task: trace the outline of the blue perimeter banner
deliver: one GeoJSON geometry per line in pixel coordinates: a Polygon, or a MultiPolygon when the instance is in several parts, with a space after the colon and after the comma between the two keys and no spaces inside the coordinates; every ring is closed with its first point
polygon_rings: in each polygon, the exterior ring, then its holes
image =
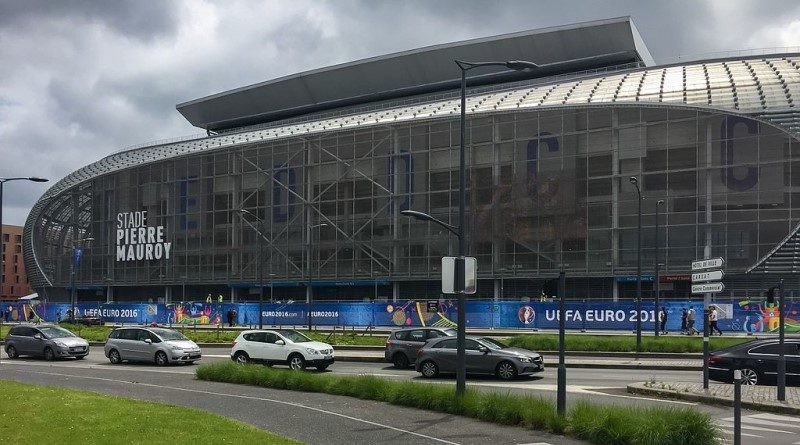
{"type": "MultiPolygon", "coordinates": [[[[406,300],[392,303],[336,302],[329,303],[321,302],[314,303],[312,311],[313,324],[318,326],[377,327],[400,327],[423,326],[452,327],[458,315],[455,300],[406,300]]],[[[186,302],[171,304],[79,304],[77,317],[97,317],[108,323],[148,324],[154,322],[161,324],[215,324],[229,325],[228,315],[232,315],[234,325],[253,325],[259,322],[257,303],[186,302]]],[[[514,302],[468,301],[466,307],[467,328],[558,329],[558,303],[553,301],[541,302],[514,302]]],[[[572,301],[566,303],[565,319],[567,329],[606,330],[632,330],[636,328],[637,312],[634,302],[582,302],[572,301]]],[[[731,303],[713,303],[718,307],[720,328],[724,331],[753,332],[778,332],[778,307],[761,302],[740,301],[731,303]]],[[[1,308],[5,321],[31,321],[37,319],[52,322],[68,319],[69,304],[49,304],[5,303],[1,308]]],[[[264,303],[263,320],[266,325],[298,326],[307,324],[307,305],[303,303],[264,303]]],[[[681,312],[692,306],[697,313],[695,328],[702,329],[702,301],[670,301],[662,302],[668,313],[666,329],[673,332],[681,331],[681,312]]],[[[798,317],[799,304],[786,304],[786,332],[800,332],[798,317]]],[[[653,330],[656,316],[652,302],[642,302],[642,325],[644,330],[653,330]]]]}

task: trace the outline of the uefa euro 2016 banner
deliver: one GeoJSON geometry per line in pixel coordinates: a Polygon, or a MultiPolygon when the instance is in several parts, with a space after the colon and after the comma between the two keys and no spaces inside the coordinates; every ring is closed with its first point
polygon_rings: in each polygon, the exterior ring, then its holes
{"type": "MultiPolygon", "coordinates": [[[[235,325],[253,325],[259,322],[258,303],[185,302],[172,304],[78,304],[76,317],[95,317],[109,323],[162,324],[206,325],[229,325],[229,315],[235,325]]],[[[314,303],[312,309],[313,324],[317,326],[385,327],[435,326],[442,327],[455,326],[457,308],[454,301],[405,300],[400,302],[374,303],[352,302],[314,303]]],[[[558,302],[511,302],[471,301],[466,304],[467,328],[558,329],[558,302]]],[[[565,321],[567,329],[606,330],[635,330],[638,313],[633,302],[574,302],[566,302],[565,321]]],[[[719,327],[725,331],[750,332],[777,332],[779,311],[777,306],[762,302],[740,301],[735,303],[718,303],[719,327]]],[[[2,307],[6,321],[29,321],[37,318],[51,322],[68,319],[69,304],[33,304],[11,303],[2,307]]],[[[262,317],[265,325],[306,325],[308,318],[306,303],[264,303],[262,317]]],[[[696,316],[695,328],[702,329],[703,310],[701,301],[670,301],[661,303],[668,313],[666,330],[681,331],[683,309],[694,308],[696,316]]],[[[786,332],[800,332],[799,304],[792,303],[785,306],[786,332]]],[[[652,330],[657,317],[652,302],[643,302],[641,314],[643,329],[652,330]]]]}

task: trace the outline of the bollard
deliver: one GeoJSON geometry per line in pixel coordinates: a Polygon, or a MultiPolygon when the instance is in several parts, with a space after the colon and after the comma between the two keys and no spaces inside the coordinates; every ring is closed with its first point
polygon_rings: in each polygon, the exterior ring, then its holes
{"type": "Polygon", "coordinates": [[[741,379],[742,381],[741,370],[734,370],[734,433],[734,445],[741,445],[741,379]]]}

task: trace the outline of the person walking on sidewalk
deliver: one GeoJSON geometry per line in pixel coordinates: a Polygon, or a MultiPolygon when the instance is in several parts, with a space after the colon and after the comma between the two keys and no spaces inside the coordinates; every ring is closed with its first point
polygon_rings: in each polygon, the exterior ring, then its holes
{"type": "Polygon", "coordinates": [[[718,327],[718,312],[715,306],[710,306],[711,311],[709,315],[710,331],[710,335],[714,335],[714,331],[718,332],[721,337],[723,335],[722,331],[718,327]]]}
{"type": "Polygon", "coordinates": [[[687,314],[687,335],[695,335],[698,331],[694,327],[696,315],[696,311],[693,307],[689,307],[687,314]]]}
{"type": "Polygon", "coordinates": [[[665,306],[662,306],[659,313],[660,328],[660,332],[663,334],[667,334],[666,326],[668,315],[665,306]]]}
{"type": "Polygon", "coordinates": [[[688,312],[686,307],[683,307],[681,313],[681,334],[687,334],[687,316],[688,312]]]}

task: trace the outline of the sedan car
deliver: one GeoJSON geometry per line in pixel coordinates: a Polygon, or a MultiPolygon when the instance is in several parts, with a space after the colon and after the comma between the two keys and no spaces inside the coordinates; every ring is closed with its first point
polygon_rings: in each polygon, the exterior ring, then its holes
{"type": "MultiPolygon", "coordinates": [[[[729,347],[712,353],[709,357],[709,378],[716,381],[727,382],[733,382],[733,371],[737,369],[741,370],[743,384],[752,385],[769,383],[775,384],[777,380],[777,365],[780,352],[779,339],[769,339],[767,340],[757,340],[729,347]]],[[[800,384],[800,338],[787,338],[784,343],[784,352],[786,367],[786,383],[796,385],[800,384]]]]}
{"type": "Polygon", "coordinates": [[[5,350],[9,358],[13,359],[23,355],[32,356],[41,356],[48,360],[73,357],[82,360],[89,352],[89,343],[68,330],[56,325],[38,325],[34,326],[22,325],[12,327],[5,339],[5,350]]]}
{"type": "Polygon", "coordinates": [[[406,368],[413,364],[418,354],[419,349],[429,340],[442,337],[455,336],[457,330],[450,328],[408,328],[406,329],[400,329],[392,332],[386,342],[385,349],[385,361],[392,364],[397,368],[406,368]]]}
{"type": "Polygon", "coordinates": [[[180,332],[170,329],[154,327],[128,327],[124,328],[118,328],[111,332],[104,348],[105,355],[113,365],[126,361],[153,362],[160,366],[165,366],[171,363],[186,363],[191,364],[201,359],[202,353],[198,345],[184,336],[180,332]]]}
{"type": "Polygon", "coordinates": [[[328,344],[312,340],[299,332],[287,329],[285,330],[252,330],[244,331],[237,337],[232,346],[230,352],[231,359],[237,363],[244,364],[252,362],[268,364],[287,364],[291,369],[302,370],[309,366],[314,367],[321,371],[325,369],[335,361],[333,346],[328,344]]]}
{"type": "MultiPolygon", "coordinates": [[[[467,337],[465,341],[466,367],[467,374],[493,374],[504,380],[510,380],[520,375],[529,375],[544,371],[543,359],[540,354],[529,350],[510,347],[496,340],[476,337],[467,337]]],[[[442,373],[455,373],[457,368],[457,339],[452,337],[445,337],[429,341],[420,351],[415,364],[416,371],[421,373],[424,378],[432,378],[442,373]]]]}

